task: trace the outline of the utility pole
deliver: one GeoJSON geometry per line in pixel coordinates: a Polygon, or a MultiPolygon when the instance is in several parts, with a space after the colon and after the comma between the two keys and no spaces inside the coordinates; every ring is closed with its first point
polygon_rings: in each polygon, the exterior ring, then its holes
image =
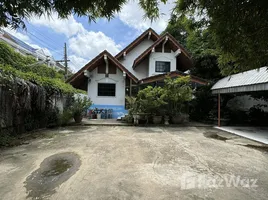
{"type": "Polygon", "coordinates": [[[67,50],[66,41],[64,44],[64,58],[65,72],[65,77],[67,80],[68,72],[68,65],[67,54],[67,50]]]}
{"type": "Polygon", "coordinates": [[[67,46],[65,41],[64,46],[64,59],[62,60],[58,60],[55,62],[64,62],[65,76],[65,80],[67,80],[68,74],[68,62],[71,60],[68,60],[67,53],[67,46]]]}

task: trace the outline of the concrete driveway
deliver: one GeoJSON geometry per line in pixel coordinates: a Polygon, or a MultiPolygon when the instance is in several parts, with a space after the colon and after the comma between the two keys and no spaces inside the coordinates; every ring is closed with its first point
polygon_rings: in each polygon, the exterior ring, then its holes
{"type": "Polygon", "coordinates": [[[167,128],[119,127],[93,127],[67,128],[47,131],[47,138],[33,140],[28,144],[0,151],[0,199],[8,200],[17,199],[48,199],[71,200],[104,199],[194,199],[198,200],[229,199],[268,199],[268,148],[250,140],[211,128],[184,127],[180,128],[167,128]]]}

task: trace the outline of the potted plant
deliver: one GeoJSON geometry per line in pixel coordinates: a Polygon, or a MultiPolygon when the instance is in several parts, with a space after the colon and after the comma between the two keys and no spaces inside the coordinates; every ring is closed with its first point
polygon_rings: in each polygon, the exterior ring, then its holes
{"type": "Polygon", "coordinates": [[[164,99],[168,102],[167,107],[168,113],[171,117],[171,121],[176,124],[182,123],[186,120],[188,115],[184,113],[183,113],[185,106],[186,102],[192,100],[192,90],[190,86],[190,79],[189,75],[184,77],[180,77],[176,79],[172,79],[168,76],[165,80],[165,84],[164,89],[166,93],[166,99],[164,99]]]}
{"type": "Polygon", "coordinates": [[[71,107],[71,112],[72,110],[73,117],[76,123],[80,123],[82,121],[83,115],[92,104],[92,101],[86,97],[82,98],[83,97],[77,97],[74,101],[71,107]]]}

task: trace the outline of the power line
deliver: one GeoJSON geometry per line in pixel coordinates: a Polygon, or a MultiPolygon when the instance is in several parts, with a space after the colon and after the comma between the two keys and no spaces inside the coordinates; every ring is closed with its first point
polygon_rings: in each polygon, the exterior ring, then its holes
{"type": "MultiPolygon", "coordinates": [[[[35,32],[36,33],[40,35],[45,38],[46,38],[50,41],[54,43],[53,44],[57,43],[59,41],[56,41],[50,37],[42,33],[31,24],[29,25],[33,28],[30,29],[33,29],[35,32]]],[[[57,47],[60,48],[62,47],[57,47]]]]}
{"type": "Polygon", "coordinates": [[[35,35],[28,31],[27,33],[28,33],[32,36],[44,43],[48,48],[54,50],[54,49],[58,49],[60,48],[52,45],[48,45],[47,41],[45,41],[42,39],[41,39],[35,35]]]}
{"type": "Polygon", "coordinates": [[[37,42],[39,42],[46,48],[50,50],[50,51],[55,53],[56,54],[61,55],[59,56],[63,57],[63,53],[59,53],[59,50],[55,50],[55,49],[49,46],[48,45],[46,42],[42,42],[44,41],[37,38],[35,39],[31,38],[37,42]]]}

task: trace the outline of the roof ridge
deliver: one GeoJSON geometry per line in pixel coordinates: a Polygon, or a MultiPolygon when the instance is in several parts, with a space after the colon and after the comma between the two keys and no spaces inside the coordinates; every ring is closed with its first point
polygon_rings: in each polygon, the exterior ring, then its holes
{"type": "Polygon", "coordinates": [[[149,34],[149,31],[153,31],[151,32],[159,39],[160,36],[150,27],[141,34],[129,44],[117,54],[114,56],[114,57],[118,59],[119,58],[123,55],[123,53],[129,49],[137,42],[141,39],[143,39],[143,37],[147,35],[148,32],[149,34]]]}
{"type": "Polygon", "coordinates": [[[129,76],[137,82],[138,80],[136,76],[135,76],[124,67],[109,51],[105,50],[102,51],[102,52],[97,55],[97,56],[92,59],[86,64],[81,69],[68,79],[65,81],[69,83],[79,76],[92,65],[94,64],[94,62],[98,61],[100,58],[106,54],[107,54],[107,55],[112,61],[118,65],[121,70],[126,72],[129,76]]]}

